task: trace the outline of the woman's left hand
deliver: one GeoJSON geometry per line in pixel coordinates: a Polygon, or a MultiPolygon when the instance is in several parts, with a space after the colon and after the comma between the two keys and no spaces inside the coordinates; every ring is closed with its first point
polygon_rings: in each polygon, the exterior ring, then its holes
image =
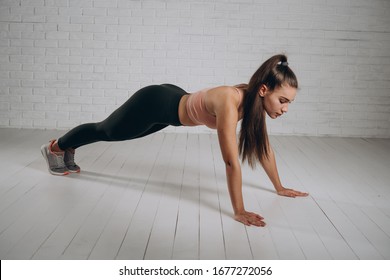
{"type": "Polygon", "coordinates": [[[308,193],[305,193],[291,189],[285,188],[282,189],[277,191],[277,194],[282,196],[293,197],[293,198],[298,197],[305,197],[309,195],[308,193]]]}

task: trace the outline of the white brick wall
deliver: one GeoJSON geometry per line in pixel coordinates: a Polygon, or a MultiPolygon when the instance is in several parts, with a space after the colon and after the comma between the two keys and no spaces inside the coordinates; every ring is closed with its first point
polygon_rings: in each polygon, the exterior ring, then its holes
{"type": "MultiPolygon", "coordinates": [[[[247,82],[251,75],[264,60],[275,53],[286,52],[299,79],[301,89],[287,116],[267,123],[271,134],[329,135],[342,136],[390,137],[390,0],[384,0],[156,0],[152,1],[108,0],[0,0],[0,127],[49,128],[67,129],[81,123],[102,120],[140,87],[155,83],[174,83],[191,92],[214,85],[247,82]]],[[[201,126],[188,131],[209,131],[201,126]]],[[[187,131],[185,128],[179,128],[172,131],[187,131]]]]}

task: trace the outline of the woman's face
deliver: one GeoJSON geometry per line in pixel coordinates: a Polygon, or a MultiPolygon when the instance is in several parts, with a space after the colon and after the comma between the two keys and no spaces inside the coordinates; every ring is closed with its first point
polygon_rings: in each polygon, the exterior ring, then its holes
{"type": "Polygon", "coordinates": [[[288,105],[294,100],[298,89],[292,87],[288,85],[283,85],[279,87],[276,87],[273,91],[269,91],[265,85],[262,85],[258,94],[264,98],[264,106],[268,116],[274,119],[282,115],[288,111],[288,105]]]}

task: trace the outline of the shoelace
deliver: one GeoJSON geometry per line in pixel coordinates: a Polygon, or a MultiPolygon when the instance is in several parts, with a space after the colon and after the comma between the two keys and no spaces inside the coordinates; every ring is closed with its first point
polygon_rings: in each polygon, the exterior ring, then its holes
{"type": "Polygon", "coordinates": [[[69,165],[76,165],[74,161],[74,154],[71,152],[67,152],[67,159],[66,163],[69,165]]]}
{"type": "Polygon", "coordinates": [[[58,155],[55,157],[57,162],[57,167],[60,168],[64,168],[66,167],[63,156],[62,155],[58,155]]]}

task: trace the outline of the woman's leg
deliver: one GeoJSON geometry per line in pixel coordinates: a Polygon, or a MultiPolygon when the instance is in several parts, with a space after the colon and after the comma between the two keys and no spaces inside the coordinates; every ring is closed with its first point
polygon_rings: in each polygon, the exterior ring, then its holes
{"type": "Polygon", "coordinates": [[[176,86],[170,85],[154,85],[143,88],[138,91],[127,101],[106,119],[99,123],[94,123],[84,124],[76,127],[58,139],[58,146],[61,150],[65,150],[69,148],[75,149],[81,146],[99,141],[120,141],[133,139],[145,136],[160,130],[169,125],[180,125],[178,118],[178,106],[180,99],[185,94],[185,91],[176,86]]]}
{"type": "Polygon", "coordinates": [[[70,148],[75,149],[83,145],[93,143],[99,141],[109,141],[109,139],[103,130],[99,129],[99,123],[86,123],[88,124],[83,124],[76,127],[71,130],[62,137],[58,139],[57,143],[59,148],[64,151],[70,148]]]}
{"type": "Polygon", "coordinates": [[[74,149],[84,145],[100,141],[119,141],[132,139],[146,136],[162,129],[169,125],[181,126],[178,114],[178,108],[181,97],[187,93],[178,87],[171,85],[152,86],[146,87],[138,91],[127,101],[102,122],[85,124],[75,127],[56,141],[54,140],[49,143],[42,146],[41,151],[43,156],[47,161],[49,172],[54,175],[65,175],[71,172],[79,172],[80,168],[74,163],[74,149]]]}

